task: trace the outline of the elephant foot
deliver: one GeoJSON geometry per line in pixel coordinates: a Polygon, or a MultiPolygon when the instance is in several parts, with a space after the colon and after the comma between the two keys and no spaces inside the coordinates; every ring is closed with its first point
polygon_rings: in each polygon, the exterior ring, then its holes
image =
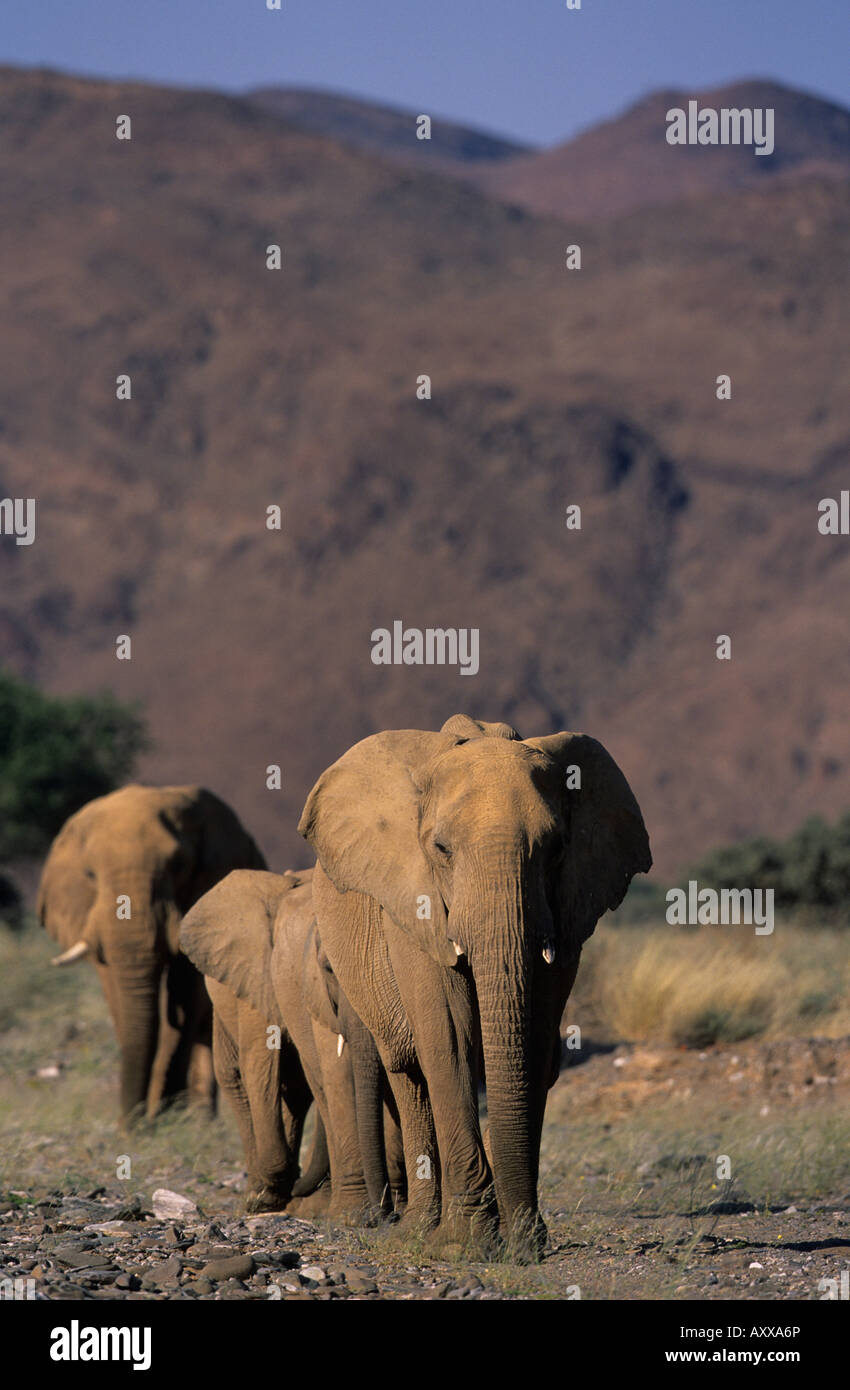
{"type": "Polygon", "coordinates": [[[304,1196],[293,1196],[287,1206],[287,1213],[308,1219],[324,1216],[328,1213],[331,1201],[331,1189],[329,1183],[304,1196]]]}
{"type": "Polygon", "coordinates": [[[349,1195],[335,1196],[330,1205],[328,1212],[329,1219],[340,1226],[351,1227],[366,1226],[373,1227],[379,1224],[383,1218],[382,1213],[371,1202],[366,1193],[362,1195],[349,1195]]]}
{"type": "Polygon", "coordinates": [[[442,1259],[461,1259],[469,1261],[488,1261],[499,1257],[502,1248],[498,1228],[498,1215],[489,1205],[472,1208],[452,1210],[446,1214],[427,1240],[428,1250],[442,1259]]]}
{"type": "Polygon", "coordinates": [[[288,1190],[269,1188],[263,1188],[250,1192],[245,1199],[245,1211],[249,1214],[272,1211],[280,1211],[286,1209],[290,1201],[290,1194],[288,1190]]]}
{"type": "Polygon", "coordinates": [[[439,1222],[439,1212],[431,1207],[409,1207],[393,1213],[385,1224],[385,1228],[382,1238],[390,1249],[406,1250],[424,1248],[439,1222]]]}
{"type": "Polygon", "coordinates": [[[507,1262],[522,1265],[538,1264],[543,1258],[548,1240],[548,1230],[539,1212],[514,1213],[509,1227],[502,1240],[503,1250],[502,1258],[507,1262]]]}

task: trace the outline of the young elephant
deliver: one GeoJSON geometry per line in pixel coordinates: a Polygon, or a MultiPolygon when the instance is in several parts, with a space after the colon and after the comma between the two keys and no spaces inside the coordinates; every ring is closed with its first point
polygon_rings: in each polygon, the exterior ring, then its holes
{"type": "Polygon", "coordinates": [[[354,1221],[391,1210],[392,1194],[402,1193],[400,1141],[390,1119],[390,1156],[395,1182],[390,1184],[384,1138],[383,1077],[374,1043],[342,994],[321,949],[316,928],[309,871],[299,874],[234,872],[196,904],[181,926],[181,948],[206,976],[214,1007],[214,1060],[216,1076],[234,1108],[240,1127],[250,1179],[249,1203],[255,1207],[285,1206],[291,1197],[311,1193],[322,1178],[321,1134],[326,1134],[331,1181],[331,1216],[354,1221]],[[308,1172],[296,1183],[301,1132],[312,1092],[319,1115],[319,1142],[308,1172]]]}
{"type": "Polygon", "coordinates": [[[41,922],[63,949],[53,964],[67,965],[88,955],[95,963],[113,1020],[121,1051],[121,1111],[127,1122],[144,1110],[153,1117],[163,1099],[186,1090],[212,1108],[215,1090],[211,1057],[211,1006],[202,978],[177,947],[180,917],[211,887],[234,868],[265,869],[264,858],[231,809],[209,791],[195,787],[150,787],[131,785],[88,803],[68,820],[53,843],[42,873],[37,909],[41,922]]]}

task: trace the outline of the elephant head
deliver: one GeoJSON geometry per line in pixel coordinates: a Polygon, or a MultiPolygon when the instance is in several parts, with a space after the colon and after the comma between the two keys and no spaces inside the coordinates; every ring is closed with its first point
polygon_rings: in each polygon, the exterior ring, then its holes
{"type": "Polygon", "coordinates": [[[502,1225],[535,1210],[540,1131],[559,1019],[582,945],[603,913],[620,905],[633,875],[651,868],[650,846],[639,808],[622,772],[601,744],[584,734],[564,732],[523,741],[512,727],[454,716],[439,733],[409,730],[380,733],[358,743],[322,775],[308,798],[299,827],[337,891],[367,894],[440,965],[468,972],[477,1002],[487,1090],[494,1177],[502,1225]],[[552,1021],[544,1039],[541,1018],[552,1021]]]}
{"type": "Polygon", "coordinates": [[[203,894],[234,867],[265,868],[263,857],[230,808],[208,791],[198,788],[160,788],[131,785],[87,804],[66,823],[51,848],[42,875],[37,908],[41,922],[64,949],[53,963],[62,966],[88,955],[98,967],[117,1032],[121,1053],[121,1109],[127,1118],[145,1101],[152,1112],[159,1098],[151,1090],[163,1087],[169,1059],[162,1056],[160,989],[164,971],[176,964],[173,988],[169,988],[166,1018],[178,1038],[198,1022],[198,977],[188,962],[177,954],[180,917],[203,894]]]}

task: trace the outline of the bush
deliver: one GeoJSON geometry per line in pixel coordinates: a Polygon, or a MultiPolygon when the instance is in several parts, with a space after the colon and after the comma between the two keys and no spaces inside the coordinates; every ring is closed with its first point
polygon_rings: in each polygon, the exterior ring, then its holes
{"type": "Polygon", "coordinates": [[[89,800],[109,792],[129,779],[139,753],[147,747],[147,738],[137,709],[123,706],[109,694],[63,698],[51,697],[6,673],[0,672],[0,860],[43,853],[67,818],[89,800]]]}
{"type": "Polygon", "coordinates": [[[13,881],[3,874],[0,874],[0,921],[14,930],[19,930],[23,922],[23,901],[20,893],[13,881]]]}
{"type": "Polygon", "coordinates": [[[784,842],[757,838],[717,850],[689,872],[688,877],[697,880],[701,886],[716,889],[754,887],[774,890],[774,904],[777,909],[817,913],[819,917],[850,923],[850,815],[848,811],[831,827],[819,817],[812,817],[784,842]]]}

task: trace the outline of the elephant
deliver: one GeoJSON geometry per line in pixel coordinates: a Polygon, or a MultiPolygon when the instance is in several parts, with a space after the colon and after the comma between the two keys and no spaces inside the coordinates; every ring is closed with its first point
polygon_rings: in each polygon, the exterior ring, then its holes
{"type": "Polygon", "coordinates": [[[152,1119],[163,1103],[188,1090],[190,1098],[212,1111],[216,1102],[211,1051],[211,1005],[201,975],[177,946],[180,919],[193,903],[233,868],[265,869],[263,856],[232,810],[210,791],[197,787],[153,787],[133,784],[93,800],[69,818],[52,844],[42,874],[36,907],[41,923],[64,950],[52,963],[60,967],[89,956],[96,965],[120,1046],[120,1102],[122,1123],[128,1126],[145,1115],[152,1119]]]}
{"type": "Polygon", "coordinates": [[[213,1054],[216,1077],[237,1115],[249,1176],[248,1205],[254,1209],[281,1208],[315,1191],[330,1166],[330,1217],[352,1223],[388,1215],[404,1194],[400,1134],[390,1106],[385,1117],[384,1079],[374,1042],[340,990],[319,941],[312,901],[312,870],[278,874],[236,870],[205,895],[182,921],[180,947],[205,976],[213,1005],[213,1054]],[[318,1139],[306,1173],[298,1180],[298,1157],[304,1120],[312,1097],[316,1101],[318,1139]]]}
{"type": "Polygon", "coordinates": [[[512,726],[455,715],[438,731],[405,730],[377,733],[359,742],[321,775],[309,795],[298,827],[318,857],[312,891],[322,943],[342,988],[373,1035],[393,1088],[402,1130],[409,1194],[403,1225],[429,1228],[436,1246],[507,1252],[522,1262],[540,1259],[548,1238],[537,1195],[541,1135],[547,1094],[560,1069],[560,1021],[577,972],[581,949],[603,913],[620,905],[633,876],[652,867],[649,840],[636,799],[619,767],[598,740],[566,731],[523,740],[512,726]],[[482,1142],[478,1103],[479,1080],[486,1088],[489,1124],[488,1151],[482,1142]]]}

